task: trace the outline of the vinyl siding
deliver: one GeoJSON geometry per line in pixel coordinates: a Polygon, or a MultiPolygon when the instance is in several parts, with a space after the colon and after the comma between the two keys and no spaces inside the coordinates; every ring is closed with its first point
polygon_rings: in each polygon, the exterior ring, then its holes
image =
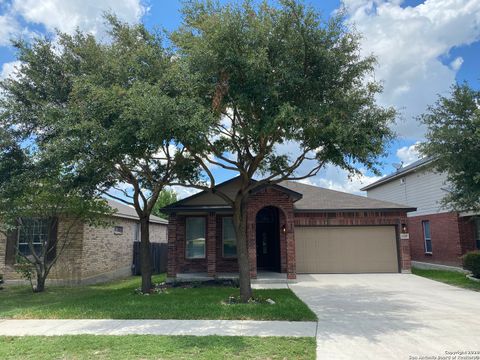
{"type": "Polygon", "coordinates": [[[446,173],[437,173],[429,169],[420,169],[419,171],[408,174],[404,177],[406,183],[402,184],[400,179],[394,179],[391,181],[374,188],[367,191],[367,195],[369,198],[405,204],[413,207],[417,207],[417,211],[408,213],[408,217],[430,214],[443,213],[451,210],[441,207],[441,200],[446,194],[445,188],[447,187],[446,182],[446,173]]]}

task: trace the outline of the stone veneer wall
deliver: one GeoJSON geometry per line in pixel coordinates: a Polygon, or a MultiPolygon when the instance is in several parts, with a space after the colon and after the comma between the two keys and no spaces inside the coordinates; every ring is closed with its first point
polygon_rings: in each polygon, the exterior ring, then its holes
{"type": "MultiPolygon", "coordinates": [[[[83,238],[83,224],[79,223],[73,223],[67,219],[60,219],[58,223],[58,235],[57,233],[58,243],[57,252],[60,251],[59,248],[65,241],[69,241],[67,245],[52,268],[47,280],[51,283],[55,283],[74,284],[79,282],[81,277],[82,244],[83,238]]],[[[5,266],[5,260],[6,240],[3,236],[0,247],[3,246],[1,259],[3,263],[3,270],[4,280],[9,281],[23,281],[22,277],[15,271],[14,267],[9,265],[5,266]]],[[[2,273],[2,263],[0,263],[0,273],[2,273]]]]}
{"type": "MultiPolygon", "coordinates": [[[[113,217],[110,225],[106,227],[94,227],[85,225],[84,238],[83,242],[82,281],[88,283],[104,281],[111,279],[130,275],[133,257],[133,245],[137,221],[132,219],[128,219],[117,217],[113,217]],[[123,234],[114,234],[114,226],[123,226],[123,234]]],[[[152,243],[157,242],[166,242],[166,232],[167,226],[162,224],[150,223],[150,240],[152,243]]]]}
{"type": "MultiPolygon", "coordinates": [[[[68,221],[59,221],[58,235],[60,240],[62,235],[68,230],[71,240],[54,266],[47,281],[51,283],[72,284],[99,282],[130,275],[133,256],[133,245],[136,220],[113,217],[110,225],[103,227],[94,227],[84,224],[79,224],[74,227],[70,226],[68,221]],[[123,234],[119,235],[114,234],[114,226],[123,226],[123,234]]],[[[0,274],[4,275],[4,280],[22,280],[21,276],[10,266],[5,266],[6,237],[0,233],[0,274]]],[[[150,223],[150,230],[151,242],[167,242],[167,226],[162,224],[150,223]]]]}

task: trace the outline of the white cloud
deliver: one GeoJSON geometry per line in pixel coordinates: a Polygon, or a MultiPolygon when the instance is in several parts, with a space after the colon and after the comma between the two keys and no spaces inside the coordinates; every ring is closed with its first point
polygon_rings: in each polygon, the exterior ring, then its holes
{"type": "Polygon", "coordinates": [[[201,191],[200,189],[184,187],[182,186],[172,186],[168,188],[176,192],[178,200],[186,198],[195,194],[201,191]]]}
{"type": "Polygon", "coordinates": [[[76,0],[14,0],[12,7],[12,11],[20,15],[28,22],[40,24],[44,25],[49,32],[58,29],[63,32],[72,33],[77,27],[81,30],[91,33],[96,36],[101,37],[105,34],[105,29],[103,16],[104,12],[114,12],[121,20],[131,23],[138,22],[147,10],[140,0],[84,0],[80,1],[76,0]]]}
{"type": "Polygon", "coordinates": [[[5,46],[10,44],[10,40],[16,36],[20,31],[20,27],[16,19],[10,14],[8,13],[4,15],[0,15],[0,46],[5,46]]]}
{"type": "Polygon", "coordinates": [[[17,68],[20,66],[21,62],[17,60],[17,61],[8,62],[3,64],[2,67],[0,74],[0,80],[4,79],[10,76],[15,77],[17,68]]]}
{"type": "Polygon", "coordinates": [[[421,139],[425,128],[417,123],[415,116],[425,111],[427,105],[434,102],[438,94],[446,94],[455,80],[456,72],[460,69],[463,59],[457,58],[450,64],[444,65],[439,58],[447,55],[452,48],[472,43],[480,39],[480,0],[428,0],[414,7],[400,7],[402,1],[368,0],[343,0],[351,23],[363,35],[362,46],[364,55],[375,53],[379,62],[374,76],[384,84],[384,93],[378,97],[381,104],[395,106],[403,115],[394,128],[400,136],[411,139],[421,139]]]}
{"type": "Polygon", "coordinates": [[[451,68],[455,71],[458,71],[461,67],[464,61],[462,57],[456,57],[455,60],[450,63],[451,68]]]}
{"type": "Polygon", "coordinates": [[[411,163],[412,163],[420,158],[420,155],[418,149],[418,142],[410,146],[405,146],[400,148],[396,150],[396,155],[403,163],[403,165],[407,165],[411,163]]]}
{"type": "Polygon", "coordinates": [[[301,181],[301,182],[322,187],[329,189],[360,195],[366,195],[359,189],[382,178],[377,176],[371,176],[365,175],[365,171],[361,169],[362,174],[349,177],[347,171],[332,165],[327,165],[317,176],[301,181]]]}

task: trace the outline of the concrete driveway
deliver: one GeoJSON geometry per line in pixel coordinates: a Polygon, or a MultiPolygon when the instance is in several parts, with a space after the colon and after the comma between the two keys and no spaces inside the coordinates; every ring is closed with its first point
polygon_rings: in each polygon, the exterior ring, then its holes
{"type": "MultiPolygon", "coordinates": [[[[298,275],[298,282],[289,286],[317,315],[319,319],[317,330],[317,359],[414,359],[421,356],[444,356],[456,351],[476,351],[478,356],[471,359],[480,359],[480,293],[458,288],[410,274],[324,274],[320,275],[298,275]]],[[[457,360],[468,359],[457,355],[457,360]]]]}

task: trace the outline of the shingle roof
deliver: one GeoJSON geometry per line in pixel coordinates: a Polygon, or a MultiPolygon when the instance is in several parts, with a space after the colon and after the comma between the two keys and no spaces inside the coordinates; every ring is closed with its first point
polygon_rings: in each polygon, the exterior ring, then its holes
{"type": "Polygon", "coordinates": [[[433,161],[433,157],[425,157],[418,160],[402,168],[395,172],[384,177],[379,180],[360,189],[361,191],[365,191],[373,188],[407,174],[416,170],[421,167],[425,166],[429,164],[433,161]]]}
{"type": "Polygon", "coordinates": [[[360,210],[411,210],[415,209],[410,206],[388,202],[342,192],[305,184],[293,181],[283,181],[279,185],[304,195],[301,199],[294,203],[294,207],[296,211],[315,211],[360,210]]]}
{"type": "MultiPolygon", "coordinates": [[[[118,217],[138,220],[139,218],[134,208],[120,202],[110,199],[105,199],[110,207],[117,211],[112,215],[118,217]]],[[[168,221],[157,216],[151,215],[150,218],[150,222],[164,224],[168,224],[168,221]]]]}
{"type": "MultiPolygon", "coordinates": [[[[270,185],[280,190],[289,193],[294,202],[294,210],[300,212],[311,211],[370,210],[401,210],[412,211],[416,209],[406,205],[382,201],[374,199],[342,192],[336,191],[292,181],[284,181],[276,185],[270,185]]],[[[179,201],[164,208],[164,211],[169,212],[181,210],[189,211],[213,211],[228,210],[230,207],[221,198],[215,197],[216,201],[214,204],[211,198],[204,196],[209,193],[205,191],[179,201]],[[195,201],[190,201],[195,198],[195,201]]],[[[235,181],[235,178],[218,185],[217,187],[228,185],[235,181]]]]}

